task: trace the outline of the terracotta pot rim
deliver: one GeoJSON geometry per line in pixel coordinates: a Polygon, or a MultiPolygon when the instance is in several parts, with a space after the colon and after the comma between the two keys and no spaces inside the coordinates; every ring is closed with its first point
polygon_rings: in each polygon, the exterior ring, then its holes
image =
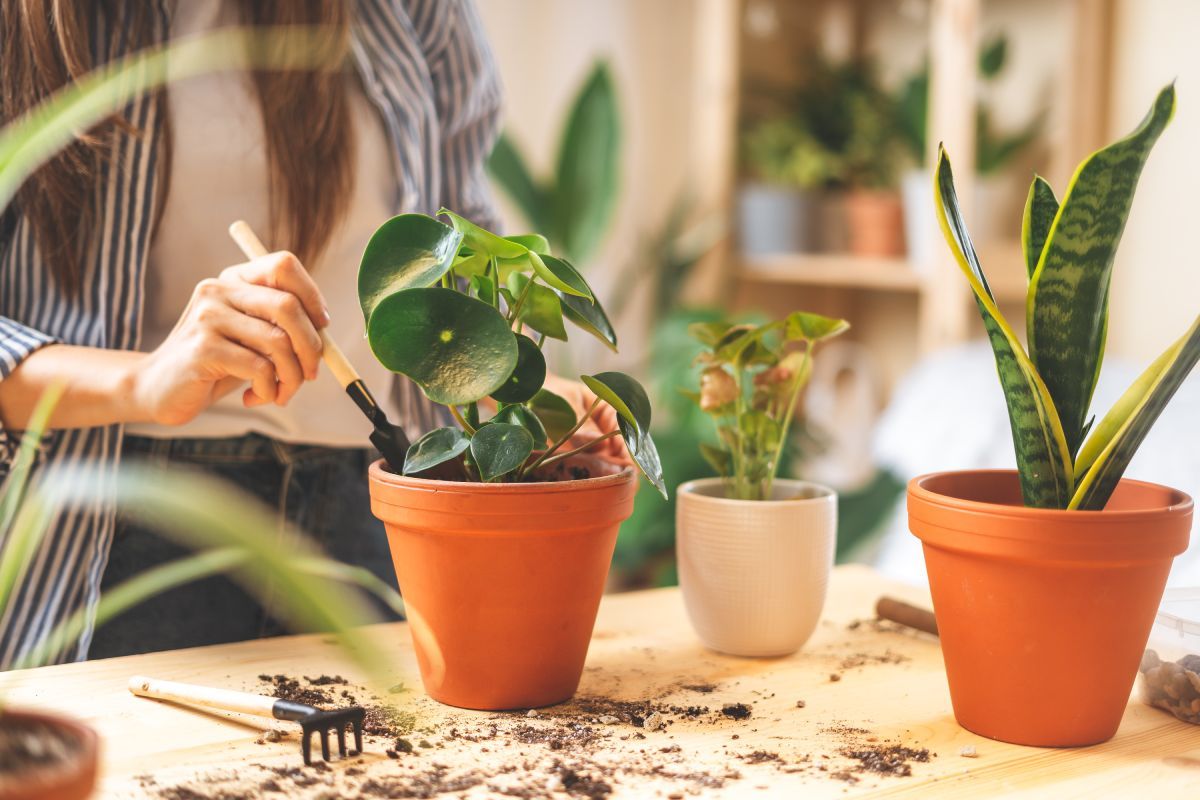
{"type": "Polygon", "coordinates": [[[369,466],[369,480],[389,486],[418,491],[464,494],[517,494],[532,495],[601,489],[625,483],[636,478],[634,467],[626,467],[617,473],[598,477],[565,481],[552,481],[528,483],[491,483],[441,480],[399,475],[384,468],[384,459],[380,458],[369,466]]]}
{"type": "Polygon", "coordinates": [[[1076,522],[1092,527],[1098,524],[1119,524],[1186,515],[1192,512],[1194,500],[1186,493],[1165,485],[1125,478],[1121,479],[1124,484],[1163,489],[1174,494],[1177,500],[1169,505],[1116,511],[1098,510],[1076,510],[1035,508],[965,499],[933,491],[927,485],[949,476],[967,474],[1002,476],[1017,476],[1016,469],[972,469],[968,470],[950,470],[924,474],[910,480],[907,489],[909,498],[933,505],[964,512],[1029,521],[1048,521],[1052,519],[1057,523],[1076,522]]]}
{"type": "Polygon", "coordinates": [[[54,767],[37,767],[19,773],[24,789],[48,789],[68,787],[81,787],[83,783],[93,785],[99,757],[99,737],[95,730],[83,723],[68,716],[34,710],[6,707],[0,714],[0,726],[5,719],[29,723],[39,723],[68,731],[80,742],[80,749],[73,760],[54,767]]]}
{"type": "Polygon", "coordinates": [[[678,486],[676,490],[676,497],[686,495],[701,503],[715,505],[752,505],[756,507],[780,507],[814,503],[825,503],[835,499],[837,495],[833,489],[818,483],[798,479],[778,478],[773,482],[776,486],[785,485],[797,488],[813,489],[821,493],[817,496],[797,497],[775,500],[751,500],[723,497],[718,497],[697,493],[698,488],[711,486],[725,482],[724,478],[717,477],[691,480],[678,486]]]}

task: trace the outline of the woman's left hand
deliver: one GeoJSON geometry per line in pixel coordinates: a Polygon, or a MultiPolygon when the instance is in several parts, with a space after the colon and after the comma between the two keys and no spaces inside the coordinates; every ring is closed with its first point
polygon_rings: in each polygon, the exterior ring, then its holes
{"type": "MultiPolygon", "coordinates": [[[[609,404],[602,402],[591,413],[589,418],[572,437],[566,448],[571,449],[582,446],[607,433],[619,430],[617,412],[609,404]]],[[[573,408],[577,418],[587,414],[597,399],[596,395],[583,383],[548,374],[544,385],[546,389],[564,398],[573,408]]],[[[633,464],[621,435],[616,435],[585,451],[624,466],[633,464]]]]}

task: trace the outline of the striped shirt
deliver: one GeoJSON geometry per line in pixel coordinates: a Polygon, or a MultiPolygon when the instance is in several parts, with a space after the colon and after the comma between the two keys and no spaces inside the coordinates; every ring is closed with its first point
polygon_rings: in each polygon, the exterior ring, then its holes
{"type": "MultiPolygon", "coordinates": [[[[392,148],[396,182],[395,213],[410,211],[433,213],[443,204],[487,226],[496,222],[483,166],[497,132],[500,106],[499,80],[473,0],[356,0],[356,19],[352,29],[352,56],[367,96],[381,116],[392,148]]],[[[40,347],[57,342],[120,350],[138,349],[140,342],[145,280],[156,193],[164,177],[159,169],[164,127],[157,103],[143,97],[126,108],[126,117],[148,136],[117,135],[96,182],[97,235],[87,251],[82,290],[72,297],[59,291],[41,260],[29,221],[10,207],[0,225],[0,381],[40,347]]],[[[58,510],[41,545],[0,616],[0,668],[16,662],[59,623],[79,610],[95,608],[115,526],[115,507],[110,503],[58,510]]],[[[109,490],[119,464],[123,432],[120,425],[54,432],[45,437],[37,469],[87,463],[98,487],[109,490]]],[[[438,424],[437,411],[410,382],[397,380],[398,406],[406,410],[402,423],[414,433],[438,424]]],[[[0,481],[7,472],[18,445],[18,433],[0,428],[0,481]]],[[[91,627],[54,657],[59,661],[85,659],[91,638],[91,627]]],[[[107,51],[104,15],[97,13],[93,42],[100,62],[124,55],[107,51]]],[[[162,4],[155,22],[157,41],[167,39],[171,3],[162,4]]]]}

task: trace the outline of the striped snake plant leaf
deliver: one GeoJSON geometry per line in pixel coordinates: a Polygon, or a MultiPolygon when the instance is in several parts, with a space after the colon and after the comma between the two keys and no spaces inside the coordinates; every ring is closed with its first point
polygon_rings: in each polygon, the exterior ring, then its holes
{"type": "Polygon", "coordinates": [[[1100,423],[1080,451],[1076,470],[1084,473],[1068,507],[1072,509],[1102,510],[1136,451],[1166,405],[1200,358],[1200,317],[1196,318],[1188,332],[1157,358],[1127,390],[1100,423]]]}
{"type": "Polygon", "coordinates": [[[1054,219],[1059,209],[1059,203],[1049,183],[1043,177],[1035,175],[1028,195],[1022,222],[1022,232],[1021,236],[1023,253],[1026,262],[1028,279],[1032,279],[1038,263],[1054,219]]]}
{"type": "Polygon", "coordinates": [[[1141,125],[1128,136],[1090,155],[1076,170],[1052,225],[1029,286],[1026,317],[1030,358],[1053,396],[1072,457],[1078,450],[1103,352],[1107,314],[1107,297],[1115,253],[1128,217],[1138,180],[1151,149],[1173,115],[1175,104],[1174,85],[1162,89],[1141,125]]]}
{"type": "Polygon", "coordinates": [[[939,148],[938,162],[934,177],[935,197],[938,219],[945,237],[972,289],[995,357],[999,376],[1006,398],[1024,501],[1029,507],[1064,508],[1069,501],[1072,483],[1072,467],[1060,421],[1051,396],[1013,331],[997,307],[970,239],[958,203],[949,159],[943,148],[939,148]]]}

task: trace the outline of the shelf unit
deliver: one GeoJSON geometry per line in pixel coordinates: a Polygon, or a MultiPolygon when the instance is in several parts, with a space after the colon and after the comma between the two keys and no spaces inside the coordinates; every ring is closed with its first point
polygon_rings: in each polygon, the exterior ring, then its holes
{"type": "MultiPolygon", "coordinates": [[[[904,259],[862,258],[847,254],[789,254],[745,259],[728,247],[721,258],[732,287],[732,303],[742,307],[760,307],[774,314],[796,307],[846,316],[854,324],[853,336],[891,363],[884,365],[888,386],[922,354],[983,334],[968,287],[947,248],[940,248],[937,261],[917,269],[904,259]]],[[[1103,142],[1109,53],[1114,0],[1049,0],[1063,25],[1061,66],[1053,71],[1053,113],[1045,149],[1038,161],[1056,185],[1064,186],[1072,165],[1103,142]]],[[[970,221],[974,174],[960,165],[974,163],[976,77],[976,59],[987,10],[996,11],[998,0],[928,0],[926,44],[930,60],[929,146],[935,150],[940,139],[955,155],[957,191],[970,221]]],[[[790,77],[789,52],[814,46],[814,29],[788,30],[783,51],[771,53],[749,41],[745,21],[752,6],[772,0],[735,0],[738,15],[733,56],[724,60],[734,71],[725,84],[732,93],[727,106],[735,125],[745,98],[747,63],[790,77]]],[[[782,23],[802,25],[832,10],[842,17],[851,52],[863,52],[871,23],[891,0],[773,0],[782,23]]],[[[998,242],[979,249],[995,297],[1017,327],[1021,327],[1026,275],[1018,242],[998,242]]],[[[730,209],[738,175],[736,163],[725,159],[729,203],[730,209]]],[[[1011,36],[1022,35],[1010,8],[1011,36]]]]}

